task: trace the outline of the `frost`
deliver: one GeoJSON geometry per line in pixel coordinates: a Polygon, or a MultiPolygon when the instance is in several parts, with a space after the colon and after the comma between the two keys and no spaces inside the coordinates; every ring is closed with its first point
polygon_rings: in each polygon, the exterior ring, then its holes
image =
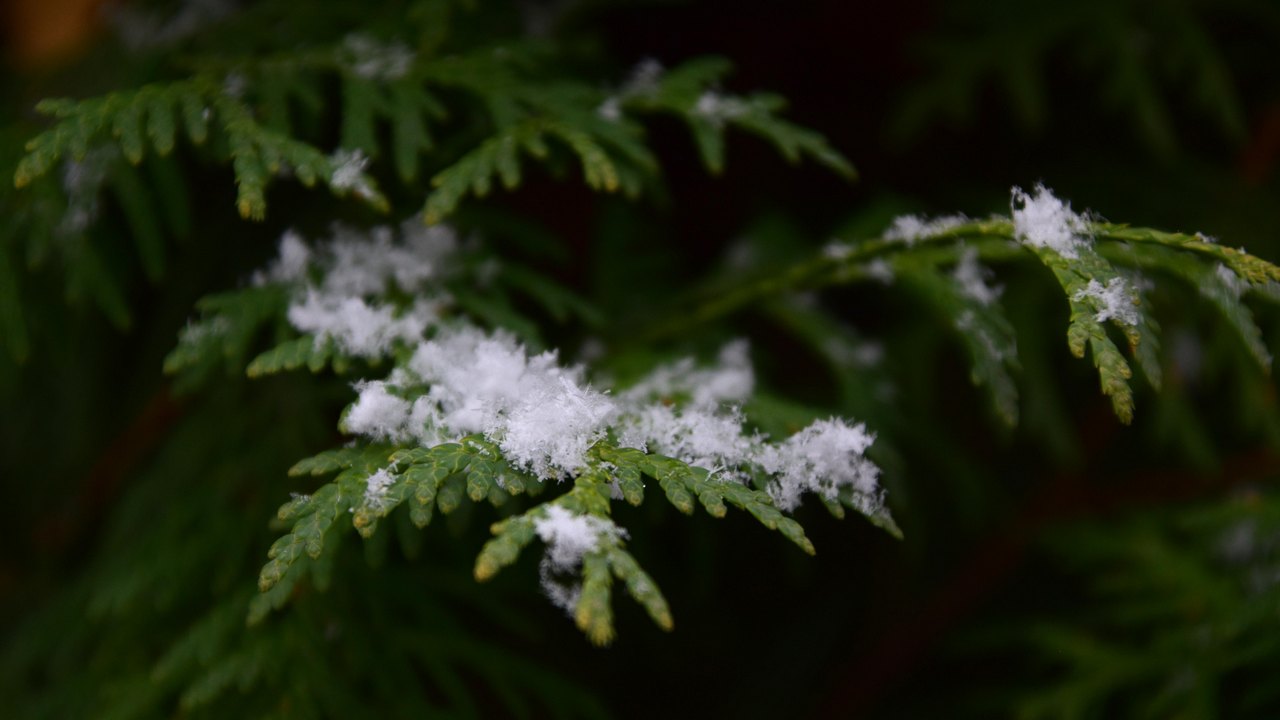
{"type": "Polygon", "coordinates": [[[1077,258],[1081,248],[1087,245],[1088,224],[1085,218],[1073,212],[1069,204],[1064,203],[1040,183],[1034,189],[1034,196],[1017,187],[1013,187],[1011,204],[1015,235],[1024,243],[1032,247],[1050,249],[1067,258],[1077,258]]]}
{"type": "Polygon", "coordinates": [[[916,215],[906,215],[895,218],[883,235],[884,239],[903,243],[909,246],[913,245],[920,240],[942,234],[971,221],[965,215],[950,215],[928,220],[916,215]]]}
{"type": "Polygon", "coordinates": [[[830,500],[836,500],[840,489],[851,489],[855,501],[861,503],[864,512],[877,512],[880,502],[877,480],[880,469],[863,455],[875,440],[862,424],[850,426],[841,419],[833,418],[815,422],[778,445],[767,446],[761,451],[760,466],[776,477],[768,489],[778,507],[789,511],[798,506],[802,492],[815,492],[830,500]]]}
{"type": "Polygon", "coordinates": [[[389,473],[386,468],[382,468],[367,478],[364,496],[364,503],[369,506],[380,510],[387,501],[387,492],[391,485],[395,483],[396,478],[389,473]]]}
{"type": "Polygon", "coordinates": [[[1127,281],[1118,277],[1110,279],[1105,287],[1095,279],[1091,279],[1085,288],[1074,293],[1071,300],[1077,301],[1090,300],[1097,311],[1093,318],[1099,323],[1112,320],[1131,326],[1136,326],[1140,320],[1136,305],[1134,292],[1127,281]]]}
{"type": "Polygon", "coordinates": [[[966,247],[961,252],[960,258],[952,273],[952,277],[960,288],[961,294],[985,306],[993,303],[999,298],[1003,290],[1001,286],[988,285],[988,281],[994,276],[991,269],[981,265],[978,261],[978,251],[974,248],[966,247]]]}
{"type": "Polygon", "coordinates": [[[347,36],[342,45],[347,55],[348,66],[354,74],[363,78],[375,80],[394,80],[404,77],[408,72],[415,58],[414,53],[401,43],[382,44],[366,34],[356,33],[347,36]]]}

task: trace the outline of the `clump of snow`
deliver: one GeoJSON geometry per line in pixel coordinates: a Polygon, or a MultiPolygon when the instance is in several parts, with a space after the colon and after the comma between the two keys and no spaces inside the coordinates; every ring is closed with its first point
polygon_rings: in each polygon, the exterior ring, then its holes
{"type": "Polygon", "coordinates": [[[1137,308],[1136,297],[1133,289],[1125,279],[1117,277],[1112,279],[1104,286],[1095,279],[1091,279],[1085,288],[1073,294],[1072,299],[1077,302],[1087,300],[1091,301],[1097,311],[1093,318],[1098,322],[1113,320],[1129,326],[1136,326],[1140,320],[1137,308]]]}
{"type": "Polygon", "coordinates": [[[622,89],[622,94],[630,96],[649,96],[657,93],[663,77],[665,69],[661,62],[651,57],[642,60],[634,67],[622,89]]]}
{"type": "Polygon", "coordinates": [[[457,437],[480,432],[500,446],[508,461],[544,479],[558,478],[583,466],[587,450],[601,438],[617,409],[612,399],[582,383],[583,368],[559,366],[556,354],[549,352],[532,356],[508,332],[487,333],[473,326],[442,329],[434,339],[420,343],[405,369],[392,381],[428,384],[430,388],[413,411],[431,429],[440,435],[457,437]]]}
{"type": "Polygon", "coordinates": [[[350,192],[363,199],[372,199],[376,194],[369,178],[364,172],[369,163],[369,158],[359,149],[352,150],[338,149],[329,158],[331,169],[329,184],[332,189],[341,192],[350,192]]]}
{"type": "Polygon", "coordinates": [[[891,285],[895,278],[895,274],[891,264],[884,258],[876,258],[862,267],[867,276],[885,285],[891,285]]]}
{"type": "Polygon", "coordinates": [[[397,478],[390,474],[386,468],[381,468],[366,479],[366,489],[364,495],[364,503],[371,507],[381,509],[387,500],[387,492],[397,478]]]}
{"type": "Polygon", "coordinates": [[[1067,258],[1078,258],[1080,249],[1088,244],[1088,223],[1086,218],[1072,211],[1069,203],[1064,203],[1041,184],[1037,184],[1032,195],[1017,187],[1013,187],[1011,204],[1015,235],[1022,242],[1033,247],[1050,249],[1067,258]]]}
{"type": "Polygon", "coordinates": [[[400,441],[408,436],[408,426],[412,406],[410,402],[389,392],[387,383],[380,381],[364,381],[356,383],[355,388],[359,394],[356,402],[351,405],[344,418],[344,425],[347,432],[366,436],[376,440],[387,441],[400,441]]]}
{"type": "Polygon", "coordinates": [[[751,461],[757,452],[761,439],[744,433],[742,415],[735,407],[720,411],[695,407],[674,408],[660,403],[654,403],[637,409],[621,418],[617,431],[621,445],[639,448],[679,459],[693,466],[710,469],[735,468],[751,461]]]}
{"type": "Polygon", "coordinates": [[[325,248],[326,266],[323,288],[326,292],[348,295],[369,295],[386,293],[388,280],[393,279],[400,290],[407,292],[418,290],[428,281],[439,279],[449,258],[456,252],[458,245],[456,233],[446,226],[425,227],[419,218],[415,217],[403,222],[399,229],[399,243],[390,228],[380,227],[363,234],[339,226],[335,228],[333,241],[325,248]]]}
{"type": "Polygon", "coordinates": [[[608,96],[597,108],[597,112],[600,117],[606,120],[613,122],[619,121],[622,117],[621,102],[620,98],[616,96],[608,96]]]}
{"type": "Polygon", "coordinates": [[[599,549],[602,543],[615,543],[626,536],[626,532],[609,520],[599,517],[574,513],[558,505],[550,504],[545,506],[544,514],[534,521],[535,532],[547,547],[540,569],[541,582],[544,591],[554,604],[571,613],[577,604],[581,591],[580,583],[565,583],[556,578],[557,574],[573,573],[581,565],[583,556],[599,549]]]}
{"type": "Polygon", "coordinates": [[[622,118],[622,104],[627,98],[642,97],[651,97],[657,93],[665,70],[660,62],[652,58],[645,58],[633,68],[627,80],[617,92],[607,97],[596,110],[603,119],[616,122],[622,118]]]}
{"type": "Polygon", "coordinates": [[[413,217],[402,224],[398,233],[387,226],[363,232],[335,225],[332,238],[311,249],[296,231],[290,230],[281,238],[278,258],[251,279],[256,286],[276,284],[294,287],[295,294],[286,315],[295,329],[314,335],[317,343],[333,342],[342,352],[353,356],[374,358],[386,355],[395,343],[413,344],[421,340],[426,330],[439,322],[443,308],[451,301],[440,285],[458,243],[453,230],[443,226],[425,227],[413,217]],[[382,298],[393,288],[418,296],[408,308],[389,304],[382,298]],[[312,282],[309,273],[314,270],[320,276],[318,282],[312,282]]]}
{"type": "Polygon", "coordinates": [[[62,235],[74,236],[83,233],[96,221],[100,214],[99,197],[107,176],[108,166],[116,157],[116,152],[110,148],[100,148],[89,152],[81,159],[67,159],[62,166],[62,184],[67,202],[65,212],[56,229],[62,235]]]}
{"type": "Polygon", "coordinates": [[[369,36],[361,33],[353,33],[344,39],[343,45],[348,65],[354,74],[363,78],[375,80],[394,80],[404,77],[408,72],[415,58],[414,53],[401,43],[384,44],[369,36]]]}
{"type": "Polygon", "coordinates": [[[675,362],[659,366],[621,395],[622,399],[634,403],[647,399],[673,399],[679,396],[688,398],[690,406],[698,408],[711,408],[726,403],[743,403],[750,397],[754,389],[755,379],[749,356],[749,344],[743,339],[725,345],[719,352],[716,364],[705,368],[698,368],[693,358],[683,358],[675,362]]]}
{"type": "Polygon", "coordinates": [[[880,469],[863,455],[875,440],[862,424],[850,425],[840,419],[834,418],[815,422],[780,444],[764,446],[759,457],[759,464],[776,478],[768,487],[776,506],[790,511],[799,505],[801,493],[816,492],[829,500],[835,500],[842,487],[852,490],[854,498],[862,503],[864,511],[875,512],[880,502],[877,481],[880,469]]]}
{"type": "Polygon", "coordinates": [[[903,243],[909,246],[914,244],[920,240],[942,234],[970,222],[968,217],[959,214],[943,216],[930,220],[917,215],[906,215],[895,218],[883,235],[884,239],[903,243]]]}
{"type": "Polygon", "coordinates": [[[545,506],[544,515],[534,521],[535,530],[541,540],[547,544],[547,559],[556,570],[568,570],[580,565],[583,555],[597,550],[602,539],[615,541],[624,536],[624,532],[612,522],[604,518],[583,514],[577,514],[553,503],[545,506]]]}
{"type": "Polygon", "coordinates": [[[312,259],[312,252],[298,232],[290,229],[281,238],[277,257],[265,270],[257,272],[253,277],[253,285],[260,286],[276,283],[285,284],[297,283],[306,279],[307,272],[312,259]]]}
{"type": "Polygon", "coordinates": [[[965,247],[961,252],[960,258],[952,273],[952,277],[959,287],[961,294],[983,305],[989,305],[997,301],[1003,291],[1003,287],[988,284],[994,274],[992,270],[978,263],[978,253],[976,249],[971,247],[965,247]]]}
{"type": "Polygon", "coordinates": [[[855,248],[852,244],[837,239],[833,239],[822,248],[822,255],[831,260],[840,261],[849,257],[853,252],[855,248]]]}
{"type": "Polygon", "coordinates": [[[693,109],[694,114],[703,118],[716,127],[723,126],[725,122],[742,116],[749,112],[749,105],[739,97],[727,96],[712,90],[707,90],[700,95],[693,109]]]}
{"type": "Polygon", "coordinates": [[[310,289],[301,301],[293,303],[288,310],[287,316],[291,324],[300,331],[314,335],[318,344],[331,339],[346,355],[374,358],[386,355],[395,342],[411,343],[420,339],[427,328],[439,319],[437,304],[420,300],[407,310],[399,311],[394,306],[369,302],[361,298],[326,294],[310,289]]]}

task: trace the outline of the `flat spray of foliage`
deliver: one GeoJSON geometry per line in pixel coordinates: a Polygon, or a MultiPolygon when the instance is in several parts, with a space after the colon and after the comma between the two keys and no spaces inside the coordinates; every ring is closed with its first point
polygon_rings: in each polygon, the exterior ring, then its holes
{"type": "MultiPolygon", "coordinates": [[[[43,101],[49,127],[28,141],[13,178],[20,193],[0,197],[8,219],[0,259],[0,324],[8,351],[20,359],[29,353],[12,254],[63,254],[71,290],[88,295],[119,325],[130,322],[125,296],[92,247],[100,194],[116,197],[148,277],[164,277],[169,237],[190,231],[183,171],[190,164],[231,167],[238,215],[250,221],[266,218],[273,183],[328,187],[335,198],[313,200],[320,212],[354,200],[395,221],[337,224],[322,238],[287,232],[277,258],[241,287],[203,298],[165,367],[184,391],[208,392],[227,367],[255,378],[301,370],[338,376],[351,390],[339,424],[349,441],[297,462],[289,474],[307,479],[310,489],[282,503],[256,595],[237,594],[198,623],[153,669],[159,686],[176,688],[185,709],[214,708],[229,688],[276,688],[303,709],[299,690],[264,665],[308,651],[286,620],[265,621],[308,589],[343,582],[336,547],[352,529],[371,544],[394,532],[408,552],[418,530],[471,504],[492,505],[492,537],[477,553],[473,576],[485,582],[540,544],[542,589],[596,645],[615,638],[613,592],[620,587],[665,631],[678,616],[626,543],[646,528],[618,526],[614,507],[666,501],[685,514],[745,512],[810,555],[816,549],[791,513],[807,497],[839,517],[853,511],[898,536],[874,457],[881,429],[848,417],[789,422],[756,398],[749,343],[728,342],[713,362],[687,358],[655,365],[623,382],[545,348],[536,317],[551,316],[614,341],[595,355],[688,337],[749,308],[766,309],[805,334],[824,336],[833,364],[856,366],[822,308],[795,299],[836,286],[872,284],[919,299],[934,310],[967,353],[973,382],[987,393],[995,416],[1011,425],[1019,421],[1018,339],[1005,313],[993,266],[1038,265],[1068,311],[1066,348],[1096,367],[1100,388],[1122,423],[1134,419],[1134,368],[1160,387],[1159,328],[1144,294],[1166,284],[1197,292],[1212,304],[1265,371],[1271,362],[1244,298],[1280,299],[1280,268],[1203,236],[1131,227],[1078,213],[1044,186],[1011,190],[1009,213],[986,218],[901,216],[877,237],[833,242],[810,259],[718,287],[617,338],[593,303],[470,236],[454,217],[496,192],[516,192],[535,166],[560,179],[634,199],[663,194],[659,160],[648,143],[645,122],[663,114],[685,123],[707,171],[725,172],[725,133],[745,130],[770,142],[790,161],[815,161],[852,180],[854,169],[822,136],[782,119],[779,97],[724,93],[727,61],[702,58],[668,68],[647,60],[609,89],[575,71],[572,59],[539,42],[469,35],[455,42],[425,32],[416,42],[355,32],[289,49],[266,46],[240,55],[196,57],[189,75],[88,99],[43,101]],[[338,144],[325,147],[316,128],[331,123],[338,144]]],[[[413,3],[411,27],[437,30],[462,11],[445,2],[413,3]]],[[[466,688],[448,669],[447,655],[423,659],[455,702],[465,704],[466,688]]],[[[483,678],[502,687],[513,707],[540,692],[537,681],[514,685],[489,668],[483,678]]]]}

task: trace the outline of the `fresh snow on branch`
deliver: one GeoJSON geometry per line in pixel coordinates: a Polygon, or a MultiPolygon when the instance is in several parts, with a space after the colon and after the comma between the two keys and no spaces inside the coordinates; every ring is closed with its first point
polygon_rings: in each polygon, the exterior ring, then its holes
{"type": "MultiPolygon", "coordinates": [[[[344,431],[376,441],[432,446],[478,433],[498,446],[507,462],[543,481],[564,479],[586,468],[592,446],[610,437],[622,446],[660,453],[706,469],[723,481],[745,482],[758,478],[782,508],[793,509],[807,491],[833,499],[844,489],[866,508],[879,508],[878,469],[863,455],[874,439],[863,426],[827,419],[777,443],[749,428],[740,407],[750,399],[756,385],[746,341],[725,344],[714,363],[703,366],[688,357],[659,367],[617,395],[591,387],[583,365],[563,365],[555,351],[532,353],[509,332],[483,330],[460,318],[443,319],[441,309],[449,304],[441,284],[458,243],[453,231],[409,221],[395,232],[385,227],[364,233],[335,227],[332,238],[311,248],[292,232],[282,237],[279,257],[255,278],[256,284],[279,283],[295,288],[288,315],[295,328],[361,358],[385,357],[394,346],[407,350],[389,376],[356,382],[357,397],[343,416],[344,431]],[[389,301],[391,290],[409,293],[415,300],[389,301]]],[[[377,502],[384,477],[371,477],[367,500],[377,502]]]]}
{"type": "Polygon", "coordinates": [[[546,545],[546,552],[540,566],[541,585],[548,598],[557,606],[571,614],[576,607],[582,590],[581,582],[574,575],[582,563],[583,556],[599,549],[603,543],[615,543],[626,537],[626,532],[609,520],[601,517],[574,513],[555,504],[547,504],[543,515],[534,521],[535,532],[546,545]]]}
{"type": "Polygon", "coordinates": [[[1021,242],[1032,247],[1051,249],[1066,258],[1078,258],[1080,249],[1088,245],[1088,224],[1086,218],[1072,211],[1069,203],[1064,203],[1042,184],[1038,184],[1031,195],[1017,187],[1013,187],[1011,205],[1015,234],[1021,242]]]}
{"type": "Polygon", "coordinates": [[[1139,321],[1135,291],[1125,279],[1117,277],[1112,279],[1104,286],[1095,279],[1091,279],[1085,288],[1075,293],[1071,298],[1076,301],[1089,300],[1097,310],[1094,318],[1098,323],[1113,320],[1129,326],[1136,326],[1139,321]]]}

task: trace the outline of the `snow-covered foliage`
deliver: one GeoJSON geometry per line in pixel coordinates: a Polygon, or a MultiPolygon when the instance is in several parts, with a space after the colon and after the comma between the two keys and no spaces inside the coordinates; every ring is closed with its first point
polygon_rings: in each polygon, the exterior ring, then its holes
{"type": "Polygon", "coordinates": [[[976,249],[971,247],[967,247],[962,250],[959,261],[953,270],[952,277],[960,287],[961,293],[983,305],[989,305],[997,300],[1001,295],[1003,287],[988,284],[994,274],[992,270],[978,263],[978,253],[976,249]]]}
{"type": "Polygon", "coordinates": [[[312,250],[294,230],[284,233],[276,260],[253,277],[254,285],[283,284],[293,288],[294,296],[286,316],[296,329],[315,336],[317,343],[332,342],[348,355],[367,358],[384,357],[395,343],[410,344],[421,339],[426,329],[436,324],[450,300],[440,283],[446,275],[448,259],[457,247],[456,235],[446,226],[424,227],[417,218],[405,221],[397,231],[382,226],[365,233],[335,225],[331,239],[312,250]],[[389,304],[383,298],[393,287],[398,291],[415,293],[416,299],[405,308],[389,304]],[[320,280],[311,282],[313,272],[320,280]]]}
{"type": "Polygon", "coordinates": [[[394,80],[403,77],[409,70],[415,58],[414,52],[400,42],[385,44],[365,34],[355,33],[344,38],[343,48],[351,72],[363,78],[377,80],[394,80]]]}
{"type": "Polygon", "coordinates": [[[1072,298],[1077,301],[1088,300],[1098,309],[1093,318],[1099,323],[1112,320],[1131,326],[1137,325],[1139,321],[1135,291],[1125,279],[1117,277],[1112,279],[1104,286],[1095,279],[1091,279],[1083,290],[1078,291],[1072,298]]]}
{"type": "Polygon", "coordinates": [[[1072,211],[1069,203],[1064,203],[1042,184],[1037,184],[1030,194],[1017,187],[1013,188],[1011,208],[1016,238],[1029,246],[1049,249],[1067,258],[1077,258],[1081,248],[1088,244],[1088,224],[1086,218],[1072,211]]]}
{"type": "Polygon", "coordinates": [[[614,543],[626,537],[626,532],[607,519],[585,514],[578,514],[554,504],[547,504],[542,515],[534,520],[534,530],[547,547],[540,568],[540,579],[544,591],[553,604],[571,613],[575,609],[582,591],[581,581],[565,580],[566,575],[572,576],[581,566],[583,556],[596,550],[604,543],[614,543]]]}
{"type": "Polygon", "coordinates": [[[883,235],[885,239],[901,242],[908,245],[913,245],[919,240],[941,234],[971,221],[966,216],[957,214],[939,217],[930,220],[917,215],[906,215],[895,218],[883,235]]]}

